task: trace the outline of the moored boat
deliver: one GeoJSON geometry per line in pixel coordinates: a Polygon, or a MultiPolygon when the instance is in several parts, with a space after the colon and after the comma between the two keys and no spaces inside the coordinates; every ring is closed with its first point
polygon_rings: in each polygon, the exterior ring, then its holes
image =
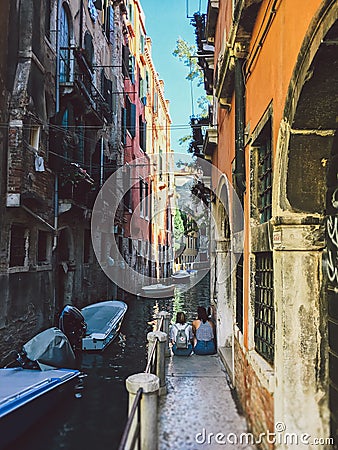
{"type": "Polygon", "coordinates": [[[141,289],[142,293],[141,295],[145,297],[158,298],[170,297],[174,295],[174,293],[175,285],[166,285],[159,283],[151,285],[145,286],[141,289]]]}
{"type": "Polygon", "coordinates": [[[172,280],[177,283],[186,283],[190,281],[190,275],[188,272],[184,270],[181,270],[171,275],[172,280]]]}
{"type": "Polygon", "coordinates": [[[78,370],[66,369],[55,369],[43,371],[31,369],[24,369],[20,367],[10,368],[0,369],[0,449],[5,448],[22,434],[35,424],[60,401],[63,399],[66,394],[70,395],[78,381],[80,373],[78,370]]]}
{"type": "Polygon", "coordinates": [[[126,303],[116,300],[110,300],[89,305],[80,310],[83,316],[87,327],[85,336],[82,339],[82,350],[103,350],[114,340],[118,333],[127,309],[126,303]]]}

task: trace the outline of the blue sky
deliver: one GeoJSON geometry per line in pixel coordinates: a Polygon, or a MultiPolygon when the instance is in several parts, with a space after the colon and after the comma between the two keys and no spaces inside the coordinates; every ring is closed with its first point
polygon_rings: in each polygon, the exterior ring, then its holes
{"type": "MultiPolygon", "coordinates": [[[[165,84],[165,94],[167,99],[170,100],[170,112],[172,120],[172,127],[171,138],[172,148],[177,152],[182,153],[186,153],[186,145],[180,146],[178,143],[179,138],[190,133],[189,120],[192,110],[190,88],[190,82],[185,79],[189,69],[172,54],[176,46],[177,37],[181,37],[193,45],[195,41],[194,29],[190,24],[190,20],[186,16],[186,0],[141,0],[141,4],[146,17],[146,28],[148,36],[152,38],[152,53],[153,61],[160,78],[164,80],[165,84]]],[[[196,11],[201,7],[201,11],[205,13],[206,0],[188,0],[189,5],[189,15],[196,11]]],[[[196,106],[196,99],[205,92],[195,85],[193,91],[193,95],[195,102],[195,113],[198,112],[196,106]]]]}

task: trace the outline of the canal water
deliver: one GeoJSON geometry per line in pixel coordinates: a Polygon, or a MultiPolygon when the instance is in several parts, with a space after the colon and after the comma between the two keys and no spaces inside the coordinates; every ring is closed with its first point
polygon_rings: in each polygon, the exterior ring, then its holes
{"type": "Polygon", "coordinates": [[[178,286],[175,290],[175,297],[170,299],[146,299],[139,297],[131,297],[124,299],[128,305],[128,310],[121,328],[122,338],[116,340],[102,353],[84,353],[82,359],[82,370],[86,375],[83,381],[83,387],[74,397],[61,404],[58,408],[12,446],[12,450],[113,450],[117,449],[127,419],[128,397],[125,385],[125,380],[129,375],[144,371],[146,364],[146,337],[148,332],[153,331],[156,323],[154,319],[155,314],[163,310],[171,313],[173,318],[176,311],[186,311],[188,321],[192,321],[196,316],[197,306],[209,306],[210,302],[209,285],[209,278],[208,273],[200,282],[185,291],[178,286]]]}

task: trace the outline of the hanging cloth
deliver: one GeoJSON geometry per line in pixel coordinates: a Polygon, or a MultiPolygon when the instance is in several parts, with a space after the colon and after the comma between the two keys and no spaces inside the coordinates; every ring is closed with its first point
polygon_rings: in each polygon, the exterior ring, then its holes
{"type": "Polygon", "coordinates": [[[38,172],[45,172],[44,161],[43,157],[36,154],[35,157],[35,171],[38,172]]]}
{"type": "Polygon", "coordinates": [[[95,7],[93,0],[88,0],[88,9],[92,20],[95,22],[98,16],[98,13],[95,7]]]}

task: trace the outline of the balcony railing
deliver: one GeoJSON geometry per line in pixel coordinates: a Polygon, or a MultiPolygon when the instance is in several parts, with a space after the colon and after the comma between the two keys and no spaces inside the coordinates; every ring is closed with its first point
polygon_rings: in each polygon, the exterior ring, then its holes
{"type": "Polygon", "coordinates": [[[74,89],[75,87],[85,103],[89,105],[93,111],[98,116],[101,121],[105,119],[109,121],[111,120],[111,111],[109,107],[109,99],[106,99],[94,83],[94,79],[93,72],[85,56],[85,53],[83,49],[75,48],[60,48],[60,69],[59,80],[61,92],[69,93],[69,89],[74,89]]]}

